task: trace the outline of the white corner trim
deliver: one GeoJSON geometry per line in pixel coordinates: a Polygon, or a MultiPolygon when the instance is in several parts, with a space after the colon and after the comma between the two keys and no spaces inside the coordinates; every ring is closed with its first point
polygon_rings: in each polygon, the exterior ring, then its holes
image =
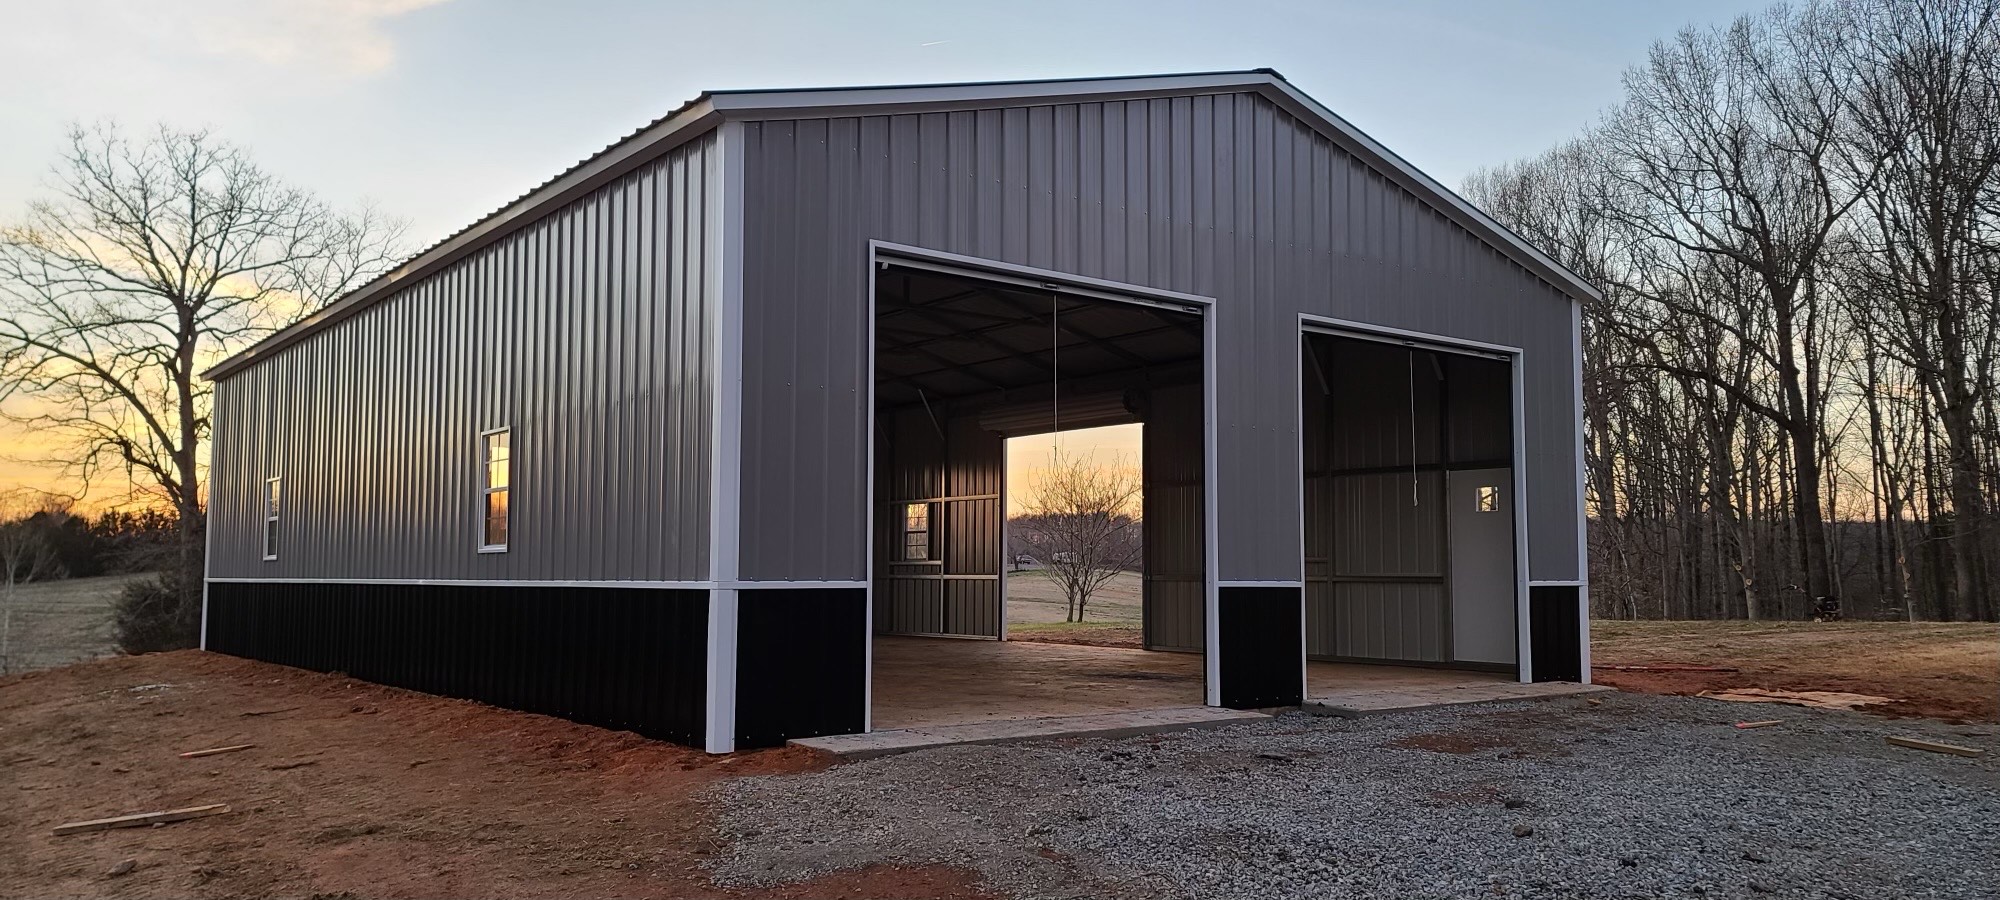
{"type": "Polygon", "coordinates": [[[706,690],[706,751],[717,754],[734,752],[736,667],[738,644],[738,588],[741,531],[741,462],[743,347],[743,279],[745,172],[745,131],[741,122],[724,122],[717,127],[716,176],[720,183],[719,201],[707,226],[714,230],[715,268],[712,358],[716,367],[711,468],[710,577],[718,586],[710,595],[706,690]]]}

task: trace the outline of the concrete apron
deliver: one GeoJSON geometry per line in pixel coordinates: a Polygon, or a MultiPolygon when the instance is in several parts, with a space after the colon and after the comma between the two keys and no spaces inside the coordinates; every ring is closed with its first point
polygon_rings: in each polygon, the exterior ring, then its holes
{"type": "MultiPolygon", "coordinates": [[[[924,726],[794,740],[791,744],[827,752],[846,760],[859,760],[945,746],[1073,738],[1113,738],[1267,720],[1277,711],[1248,711],[1199,706],[1119,711],[1088,715],[1012,719],[952,725],[924,726]]],[[[1613,690],[1609,687],[1561,682],[1530,684],[1490,682],[1351,691],[1311,699],[1298,708],[1311,714],[1352,717],[1457,705],[1560,698],[1613,690]]]]}
{"type": "Polygon", "coordinates": [[[1308,713],[1352,718],[1364,716],[1448,706],[1512,701],[1553,699],[1615,690],[1611,687],[1564,682],[1548,682],[1525,684],[1516,682],[1493,681],[1485,682],[1347,690],[1309,699],[1300,709],[1308,713]]]}

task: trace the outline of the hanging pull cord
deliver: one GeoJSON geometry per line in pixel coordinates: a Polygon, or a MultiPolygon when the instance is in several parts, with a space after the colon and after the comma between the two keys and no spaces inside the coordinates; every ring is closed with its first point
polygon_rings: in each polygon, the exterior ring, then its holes
{"type": "Polygon", "coordinates": [[[1411,496],[1413,508],[1419,506],[1419,482],[1417,444],[1417,413],[1415,399],[1416,382],[1414,361],[1416,353],[1413,349],[1406,354],[1408,359],[1410,432],[1411,438],[1411,496]]]}

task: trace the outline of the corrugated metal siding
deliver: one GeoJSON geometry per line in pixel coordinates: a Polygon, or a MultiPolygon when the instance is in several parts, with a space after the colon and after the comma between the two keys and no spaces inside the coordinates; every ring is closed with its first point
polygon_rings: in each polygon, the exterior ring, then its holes
{"type": "Polygon", "coordinates": [[[1205,583],[1202,404],[1200,384],[1152,390],[1142,442],[1144,549],[1143,618],[1145,646],[1150,649],[1200,651],[1205,643],[1205,583]]]}
{"type": "Polygon", "coordinates": [[[877,448],[879,505],[876,517],[879,552],[876,564],[875,629],[882,633],[999,637],[1002,608],[1000,590],[1003,438],[979,427],[974,416],[935,420],[920,410],[883,414],[877,448]],[[932,562],[896,563],[903,541],[902,521],[903,503],[930,503],[932,562]],[[940,425],[948,439],[939,436],[940,425]]]}
{"type": "Polygon", "coordinates": [[[217,385],[211,505],[212,577],[635,580],[705,580],[708,572],[712,400],[715,388],[711,333],[718,267],[720,211],[714,135],[691,142],[398,294],[217,385]],[[479,555],[481,430],[512,427],[511,551],[479,555]],[[261,561],[259,501],[265,477],[285,479],[279,560],[261,561]]]}
{"type": "Polygon", "coordinates": [[[863,577],[867,381],[867,239],[878,239],[1217,298],[1220,579],[1300,579],[1298,517],[1276,513],[1299,505],[1297,314],[1305,312],[1525,348],[1532,578],[1575,578],[1574,417],[1568,299],[1260,96],[1227,95],[746,124],[745,305],[742,560],[744,577],[763,579],[857,579],[863,577]]]}
{"type": "Polygon", "coordinates": [[[411,584],[225,583],[209,585],[208,645],[213,651],[498,705],[700,746],[704,743],[708,591],[554,586],[448,586],[411,584]]]}

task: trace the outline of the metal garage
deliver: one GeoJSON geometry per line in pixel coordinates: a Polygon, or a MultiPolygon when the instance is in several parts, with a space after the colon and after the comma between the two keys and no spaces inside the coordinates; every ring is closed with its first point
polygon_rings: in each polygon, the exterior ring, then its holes
{"type": "Polygon", "coordinates": [[[1579,464],[1579,307],[1594,289],[1268,70],[1127,78],[705,94],[419,255],[402,268],[217,366],[205,647],[633,730],[721,751],[870,728],[878,642],[1002,638],[998,439],[1028,430],[1127,420],[1146,428],[1146,653],[1200,663],[1201,703],[1250,709],[1297,704],[1349,665],[1473,668],[1520,680],[1581,680],[1588,672],[1579,464]],[[913,506],[921,506],[926,560],[901,556],[913,506]],[[1042,401],[1068,397],[1071,423],[1038,420],[1042,401]]]}

